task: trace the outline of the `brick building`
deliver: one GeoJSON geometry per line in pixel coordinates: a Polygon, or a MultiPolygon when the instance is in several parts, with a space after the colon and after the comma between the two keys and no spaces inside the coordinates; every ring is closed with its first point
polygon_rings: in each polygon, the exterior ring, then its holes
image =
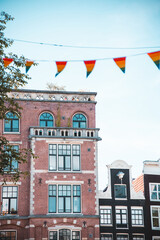
{"type": "Polygon", "coordinates": [[[19,167],[21,170],[30,172],[30,176],[20,179],[15,185],[9,181],[4,186],[1,179],[0,194],[4,216],[0,215],[0,239],[24,240],[48,240],[55,240],[62,239],[69,240],[73,239],[77,240],[82,239],[99,239],[99,220],[98,211],[97,180],[97,143],[100,139],[98,133],[95,122],[95,109],[96,103],[95,99],[96,93],[92,92],[41,91],[27,90],[19,90],[11,92],[9,97],[14,97],[23,109],[20,118],[10,112],[6,113],[6,120],[0,121],[0,134],[6,137],[17,151],[22,148],[32,148],[33,152],[38,155],[37,159],[29,159],[27,163],[17,166],[13,158],[11,164],[15,167],[19,167]]]}
{"type": "Polygon", "coordinates": [[[100,232],[101,240],[143,240],[147,238],[145,238],[146,232],[146,226],[147,220],[145,216],[145,199],[143,193],[140,189],[135,190],[132,183],[131,168],[127,163],[121,160],[118,160],[107,166],[108,168],[108,184],[104,191],[99,192],[99,202],[100,224],[100,232]]]}
{"type": "Polygon", "coordinates": [[[160,240],[160,160],[155,161],[147,160],[149,161],[144,161],[143,169],[144,179],[144,192],[146,200],[146,207],[145,207],[147,222],[146,235],[146,239],[149,240],[160,240]]]}

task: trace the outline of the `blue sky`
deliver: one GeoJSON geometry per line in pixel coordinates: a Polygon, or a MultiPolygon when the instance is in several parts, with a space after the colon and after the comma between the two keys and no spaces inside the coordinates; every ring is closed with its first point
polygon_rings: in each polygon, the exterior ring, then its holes
{"type": "Polygon", "coordinates": [[[159,109],[160,97],[160,71],[152,61],[146,54],[137,56],[127,57],[126,64],[126,72],[124,75],[113,61],[112,58],[117,57],[127,56],[160,50],[160,30],[159,26],[160,18],[160,1],[156,0],[120,0],[80,0],[72,0],[64,1],[48,0],[44,1],[40,0],[29,1],[13,0],[1,0],[0,5],[2,9],[15,17],[15,20],[7,25],[6,36],[15,39],[39,42],[54,43],[68,45],[107,47],[117,48],[120,47],[138,47],[159,46],[159,48],[147,48],[130,50],[124,49],[83,49],[55,47],[51,46],[29,44],[15,41],[13,45],[9,50],[33,60],[47,60],[50,62],[39,62],[39,65],[31,68],[28,72],[31,78],[26,88],[35,89],[46,89],[47,82],[52,82],[61,85],[66,86],[66,90],[77,90],[95,91],[98,93],[97,98],[97,127],[101,128],[100,135],[103,139],[99,144],[99,182],[100,188],[105,187],[107,179],[107,170],[105,166],[115,160],[122,159],[133,165],[133,176],[140,175],[142,168],[142,164],[144,160],[157,160],[160,156],[159,146],[160,120],[160,113],[159,109]],[[86,79],[86,70],[83,62],[68,62],[64,71],[55,78],[56,69],[55,60],[81,60],[96,59],[99,58],[111,58],[111,60],[97,61],[94,69],[90,76],[86,79]]]}

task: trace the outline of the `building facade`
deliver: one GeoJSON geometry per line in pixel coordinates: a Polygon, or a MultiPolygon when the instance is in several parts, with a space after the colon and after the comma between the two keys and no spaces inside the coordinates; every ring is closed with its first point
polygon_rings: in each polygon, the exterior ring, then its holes
{"type": "Polygon", "coordinates": [[[143,169],[144,179],[144,192],[146,200],[146,204],[145,211],[146,209],[147,226],[146,230],[147,240],[160,240],[160,160],[156,161],[144,161],[143,169]]]}
{"type": "Polygon", "coordinates": [[[99,239],[99,218],[98,214],[97,175],[97,143],[100,139],[98,135],[99,130],[96,126],[95,119],[96,93],[87,92],[45,91],[19,90],[10,93],[10,97],[14,97],[22,108],[21,118],[17,115],[10,112],[6,112],[6,118],[0,124],[0,134],[6,137],[16,150],[24,148],[31,148],[34,153],[39,157],[35,159],[30,158],[27,163],[17,166],[13,158],[11,164],[23,171],[29,171],[30,175],[25,178],[21,177],[19,181],[15,184],[9,180],[4,186],[1,179],[1,187],[0,196],[2,204],[2,213],[0,217],[0,239],[24,240],[59,240],[99,239]]]}
{"type": "Polygon", "coordinates": [[[100,232],[101,240],[142,240],[146,239],[145,236],[146,217],[145,216],[145,201],[144,196],[142,191],[136,192],[133,187],[132,182],[131,171],[131,167],[125,162],[121,160],[118,160],[107,166],[108,168],[108,184],[104,191],[99,193],[99,203],[100,225],[100,232]]]}

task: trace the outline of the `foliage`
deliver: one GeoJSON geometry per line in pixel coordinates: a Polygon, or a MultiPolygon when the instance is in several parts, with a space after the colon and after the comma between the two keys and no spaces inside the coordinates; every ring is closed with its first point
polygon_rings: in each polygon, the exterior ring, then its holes
{"type": "MultiPolygon", "coordinates": [[[[14,98],[10,98],[8,95],[13,89],[17,89],[24,86],[30,78],[27,74],[21,72],[21,67],[25,67],[26,58],[23,56],[18,57],[16,54],[10,53],[6,54],[6,49],[10,47],[13,43],[13,41],[7,38],[5,38],[4,31],[8,22],[14,19],[8,14],[4,12],[1,12],[0,17],[0,119],[4,119],[7,111],[14,113],[17,113],[21,117],[21,108],[14,98]],[[12,58],[13,60],[12,64],[6,67],[4,65],[3,58],[12,58]]],[[[22,172],[18,168],[14,174],[12,174],[12,171],[8,171],[7,173],[12,175],[7,175],[4,171],[7,165],[9,165],[12,156],[19,164],[26,162],[28,157],[32,154],[34,158],[35,157],[31,151],[27,149],[20,150],[18,154],[11,146],[6,138],[0,135],[0,173],[4,178],[5,181],[7,176],[14,181],[18,180],[22,172]],[[6,152],[5,149],[10,149],[6,152]]]]}
{"type": "Polygon", "coordinates": [[[66,87],[64,86],[59,86],[53,83],[47,83],[47,89],[55,91],[62,91],[66,89],[66,87]]]}
{"type": "Polygon", "coordinates": [[[70,127],[71,127],[71,118],[69,117],[68,119],[67,126],[70,127]]]}
{"type": "Polygon", "coordinates": [[[56,125],[56,127],[61,127],[61,115],[60,110],[60,106],[59,104],[57,111],[56,125]]]}

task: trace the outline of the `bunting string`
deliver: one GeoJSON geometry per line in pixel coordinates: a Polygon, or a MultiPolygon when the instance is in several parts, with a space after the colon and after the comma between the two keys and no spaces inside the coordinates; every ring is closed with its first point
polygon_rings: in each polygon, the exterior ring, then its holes
{"type": "Polygon", "coordinates": [[[148,46],[132,47],[112,47],[106,46],[102,47],[96,46],[86,46],[70,45],[61,44],[53,43],[49,43],[39,42],[31,41],[16,39],[11,39],[14,41],[26,43],[33,44],[43,45],[57,47],[74,48],[82,48],[87,49],[85,48],[92,49],[107,49],[116,50],[121,49],[119,50],[123,49],[121,50],[127,49],[125,50],[134,49],[132,50],[139,49],[160,48],[160,46],[148,46]]]}
{"type": "MultiPolygon", "coordinates": [[[[90,75],[94,68],[97,60],[106,60],[113,59],[113,60],[123,73],[125,73],[125,69],[126,59],[128,57],[134,56],[147,54],[152,60],[154,62],[158,69],[160,69],[160,51],[156,51],[156,52],[145,53],[141,53],[128,56],[117,58],[105,58],[90,60],[74,60],[62,61],[58,61],[52,60],[53,63],[53,61],[55,61],[57,68],[57,72],[55,75],[55,77],[65,69],[67,62],[78,62],[83,61],[86,67],[86,71],[87,71],[86,77],[88,77],[90,75]]],[[[25,65],[26,67],[26,74],[34,62],[51,62],[52,61],[49,60],[27,60],[25,65]]],[[[4,63],[4,67],[6,67],[10,65],[13,61],[13,59],[11,58],[3,58],[4,63]]]]}

